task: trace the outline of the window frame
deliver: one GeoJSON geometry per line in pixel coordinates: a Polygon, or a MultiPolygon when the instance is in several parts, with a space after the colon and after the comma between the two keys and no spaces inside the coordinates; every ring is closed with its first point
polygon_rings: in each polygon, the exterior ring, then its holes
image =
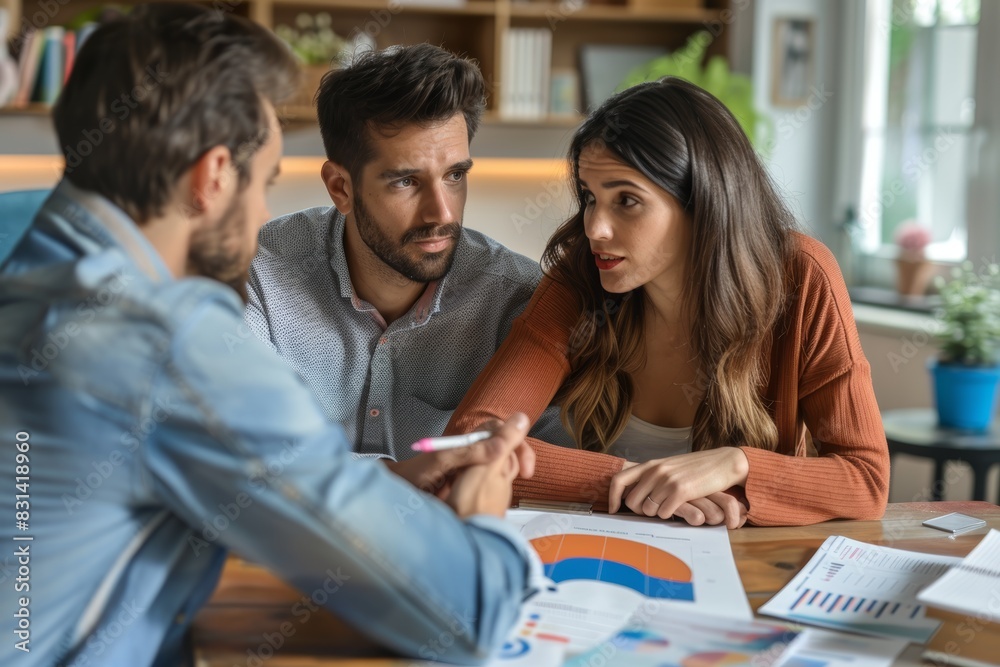
{"type": "MultiPolygon", "coordinates": [[[[839,225],[845,234],[857,234],[857,226],[862,218],[860,207],[862,200],[865,127],[864,113],[866,96],[876,94],[884,97],[888,70],[880,66],[885,59],[884,54],[874,55],[880,40],[876,31],[888,29],[891,7],[889,0],[852,0],[844,3],[842,18],[842,47],[841,96],[836,178],[834,198],[839,225]]],[[[967,216],[967,258],[976,265],[1000,259],[1000,78],[996,73],[996,63],[1000,62],[1000,2],[985,0],[981,3],[974,83],[976,104],[975,115],[970,131],[972,139],[965,181],[967,216]]],[[[843,243],[838,256],[849,286],[893,288],[895,279],[895,247],[885,243],[873,253],[863,252],[857,244],[843,243]]],[[[954,263],[934,262],[947,267],[954,263]]]]}

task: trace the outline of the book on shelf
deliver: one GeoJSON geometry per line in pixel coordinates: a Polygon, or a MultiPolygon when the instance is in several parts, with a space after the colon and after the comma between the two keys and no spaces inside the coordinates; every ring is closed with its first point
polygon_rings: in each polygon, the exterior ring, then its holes
{"type": "Polygon", "coordinates": [[[513,78],[513,64],[514,60],[513,41],[512,30],[506,30],[503,35],[501,47],[500,79],[501,91],[499,103],[499,112],[501,117],[505,118],[512,116],[512,95],[510,91],[513,78]]]}
{"type": "Polygon", "coordinates": [[[71,31],[66,31],[63,42],[64,54],[63,87],[69,77],[75,58],[77,36],[75,32],[71,31]]]}
{"type": "Polygon", "coordinates": [[[36,30],[31,30],[26,35],[23,41],[18,64],[18,87],[12,103],[13,107],[25,107],[31,99],[35,81],[39,57],[42,44],[42,37],[36,30]]]}
{"type": "Polygon", "coordinates": [[[512,28],[505,32],[502,47],[500,116],[506,119],[537,120],[545,118],[548,114],[550,93],[552,36],[551,31],[546,29],[512,28]]]}
{"type": "Polygon", "coordinates": [[[62,89],[65,78],[65,55],[64,46],[65,30],[60,26],[45,27],[41,58],[38,70],[36,88],[34,99],[47,105],[53,105],[62,89]]]}
{"type": "Polygon", "coordinates": [[[68,79],[77,55],[84,42],[96,28],[96,24],[89,23],[75,31],[58,26],[52,26],[39,30],[31,30],[24,37],[18,63],[18,87],[10,106],[14,108],[24,108],[33,102],[49,105],[54,104],[68,79]]]}
{"type": "Polygon", "coordinates": [[[938,631],[926,645],[925,657],[934,661],[964,666],[1000,666],[1000,531],[993,529],[987,534],[965,559],[919,593],[917,599],[927,606],[927,615],[942,621],[938,631]]]}

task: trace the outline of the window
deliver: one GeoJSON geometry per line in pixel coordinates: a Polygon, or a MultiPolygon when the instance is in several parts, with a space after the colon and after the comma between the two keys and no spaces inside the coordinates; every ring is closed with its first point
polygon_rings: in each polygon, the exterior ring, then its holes
{"type": "Polygon", "coordinates": [[[893,235],[902,223],[913,221],[930,230],[932,240],[925,253],[932,260],[945,263],[992,258],[1000,248],[996,227],[1000,226],[1000,196],[983,189],[983,176],[995,173],[999,152],[985,129],[996,124],[1000,64],[990,63],[1000,36],[1000,3],[978,0],[858,0],[845,23],[845,86],[853,87],[856,101],[841,122],[841,140],[852,145],[841,149],[840,196],[852,226],[852,248],[846,261],[854,266],[853,283],[890,286],[893,272],[889,260],[898,254],[893,235]]]}
{"type": "Polygon", "coordinates": [[[885,245],[892,245],[895,231],[905,221],[914,221],[931,231],[932,241],[926,252],[929,258],[956,261],[965,260],[967,243],[965,166],[968,159],[975,108],[976,47],[979,21],[979,0],[879,0],[889,12],[888,29],[877,29],[873,57],[883,61],[872,63],[873,76],[878,76],[883,83],[864,100],[864,139],[860,212],[862,251],[875,254],[885,245]]]}

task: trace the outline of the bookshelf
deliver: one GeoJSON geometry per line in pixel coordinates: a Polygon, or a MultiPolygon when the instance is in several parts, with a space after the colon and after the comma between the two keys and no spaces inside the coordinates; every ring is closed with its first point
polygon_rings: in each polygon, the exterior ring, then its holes
{"type": "MultiPolygon", "coordinates": [[[[297,14],[325,11],[332,16],[332,30],[345,37],[360,29],[373,37],[379,49],[394,44],[433,43],[478,60],[489,87],[488,111],[483,121],[489,124],[572,126],[581,120],[582,101],[577,104],[577,112],[552,115],[540,112],[531,118],[514,118],[501,108],[501,102],[516,84],[516,77],[504,77],[505,36],[514,28],[548,29],[551,33],[551,69],[577,73],[577,91],[583,87],[579,63],[580,47],[590,44],[656,46],[669,50],[681,47],[692,34],[710,25],[721,26],[731,21],[730,0],[589,0],[534,1],[508,0],[467,0],[463,3],[446,0],[370,0],[217,0],[202,3],[246,16],[272,30],[279,25],[294,25],[297,14]]],[[[42,3],[31,0],[0,0],[10,15],[11,39],[18,37],[23,19],[38,28],[65,24],[84,11],[110,3],[88,0],[42,3]]],[[[315,111],[305,102],[311,99],[318,77],[306,75],[308,89],[299,94],[300,102],[281,109],[282,117],[293,122],[315,122],[315,111]]],[[[20,109],[0,109],[0,117],[16,114],[39,115],[48,113],[48,107],[34,103],[20,109]]],[[[727,38],[713,39],[708,54],[728,55],[727,38]]]]}

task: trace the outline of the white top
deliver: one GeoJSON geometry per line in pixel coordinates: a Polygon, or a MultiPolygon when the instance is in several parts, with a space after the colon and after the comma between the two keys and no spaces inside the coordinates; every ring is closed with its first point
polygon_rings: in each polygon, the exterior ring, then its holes
{"type": "Polygon", "coordinates": [[[691,427],[663,427],[651,424],[631,415],[625,429],[619,437],[609,448],[607,453],[637,463],[641,463],[654,459],[664,458],[679,454],[691,452],[691,427]]]}

